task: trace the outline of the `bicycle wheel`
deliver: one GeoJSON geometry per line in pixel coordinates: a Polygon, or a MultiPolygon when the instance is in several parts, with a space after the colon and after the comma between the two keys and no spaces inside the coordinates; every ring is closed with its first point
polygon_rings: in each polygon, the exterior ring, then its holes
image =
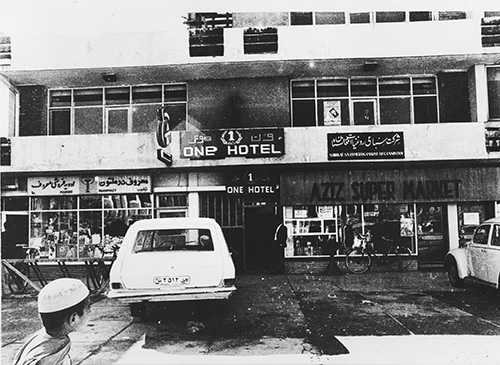
{"type": "Polygon", "coordinates": [[[387,264],[392,270],[397,271],[402,271],[407,269],[411,263],[411,254],[410,250],[406,247],[402,246],[394,246],[389,249],[386,255],[387,264]]]}
{"type": "Polygon", "coordinates": [[[352,249],[347,252],[345,261],[347,269],[354,274],[361,274],[366,272],[370,269],[372,261],[370,255],[366,251],[361,248],[355,248],[357,249],[352,249]]]}

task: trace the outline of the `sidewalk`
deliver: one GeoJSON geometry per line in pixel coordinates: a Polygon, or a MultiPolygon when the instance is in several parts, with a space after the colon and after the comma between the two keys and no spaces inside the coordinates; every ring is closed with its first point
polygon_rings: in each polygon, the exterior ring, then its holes
{"type": "MultiPolygon", "coordinates": [[[[352,364],[399,364],[428,364],[432,365],[453,364],[500,364],[500,310],[492,309],[489,323],[474,315],[428,295],[429,292],[447,296],[456,292],[474,297],[481,290],[456,290],[449,285],[445,273],[440,271],[414,271],[402,273],[369,273],[362,275],[325,276],[305,275],[241,275],[238,295],[232,303],[231,316],[225,317],[221,329],[235,331],[235,336],[225,340],[216,336],[206,343],[203,337],[192,337],[194,341],[176,340],[175,328],[149,322],[132,322],[126,305],[107,299],[100,300],[93,306],[91,322],[84,332],[71,335],[73,341],[72,354],[74,365],[113,364],[352,364]],[[454,335],[424,334],[429,327],[422,327],[419,333],[409,325],[416,319],[418,323],[432,323],[437,328],[454,329],[457,323],[462,323],[467,335],[460,335],[456,331],[454,335]],[[309,331],[318,338],[323,348],[345,346],[349,354],[320,355],[308,336],[290,336],[290,333],[303,333],[309,331]],[[265,324],[268,319],[274,321],[259,329],[260,340],[246,343],[248,329],[256,322],[265,324]],[[147,344],[146,333],[158,336],[160,342],[152,346],[147,344]],[[335,324],[334,333],[323,329],[331,324],[335,324]],[[284,322],[286,318],[293,318],[295,322],[284,322]],[[163,339],[164,334],[170,336],[171,340],[163,339]],[[238,322],[232,323],[233,318],[238,317],[238,322]],[[391,332],[398,325],[397,333],[391,332]]],[[[36,298],[2,299],[2,351],[2,363],[8,364],[25,337],[40,326],[36,311],[36,298]]]]}

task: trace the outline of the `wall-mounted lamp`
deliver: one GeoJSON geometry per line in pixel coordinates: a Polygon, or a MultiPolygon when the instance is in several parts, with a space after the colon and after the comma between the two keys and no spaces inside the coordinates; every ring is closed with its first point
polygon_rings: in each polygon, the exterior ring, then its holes
{"type": "Polygon", "coordinates": [[[371,72],[376,71],[376,70],[378,66],[378,62],[374,61],[365,61],[363,66],[363,70],[366,72],[371,72]]]}
{"type": "Polygon", "coordinates": [[[116,73],[112,72],[106,72],[101,74],[104,81],[107,82],[115,82],[117,81],[117,77],[116,73]]]}

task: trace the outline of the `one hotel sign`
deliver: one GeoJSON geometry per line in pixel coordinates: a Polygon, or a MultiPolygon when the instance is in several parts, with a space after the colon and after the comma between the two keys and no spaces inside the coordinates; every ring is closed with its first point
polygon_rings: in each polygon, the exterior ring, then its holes
{"type": "Polygon", "coordinates": [[[266,128],[262,129],[237,129],[215,130],[186,131],[181,133],[180,148],[180,157],[186,159],[198,160],[211,159],[221,159],[233,157],[258,158],[269,157],[278,157],[284,155],[284,132],[283,128],[266,128]]]}

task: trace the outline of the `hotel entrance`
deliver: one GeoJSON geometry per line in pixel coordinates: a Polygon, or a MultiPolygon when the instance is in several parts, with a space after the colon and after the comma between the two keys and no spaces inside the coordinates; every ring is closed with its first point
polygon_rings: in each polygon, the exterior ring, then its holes
{"type": "Polygon", "coordinates": [[[273,267],[271,246],[272,248],[277,222],[276,209],[275,204],[264,202],[258,205],[247,205],[244,209],[245,254],[245,261],[246,271],[254,272],[269,271],[273,267]]]}

